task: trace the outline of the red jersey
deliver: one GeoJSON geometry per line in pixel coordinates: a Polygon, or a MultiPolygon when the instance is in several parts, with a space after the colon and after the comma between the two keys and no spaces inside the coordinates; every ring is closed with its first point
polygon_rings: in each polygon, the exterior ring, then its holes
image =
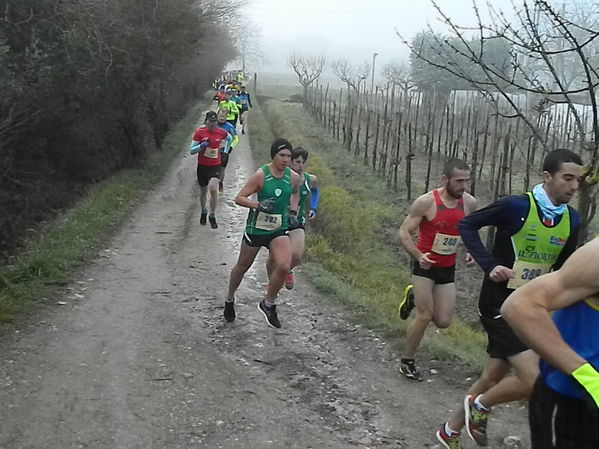
{"type": "Polygon", "coordinates": [[[430,252],[430,259],[434,261],[433,267],[450,267],[455,265],[457,247],[460,241],[459,231],[457,226],[460,220],[465,216],[463,198],[460,198],[455,208],[447,208],[442,201],[437,189],[432,191],[436,207],[436,213],[433,219],[430,221],[425,218],[420,222],[418,238],[416,246],[419,250],[424,253],[430,252]]]}
{"type": "Polygon", "coordinates": [[[198,128],[194,133],[192,140],[200,143],[203,141],[208,140],[209,144],[207,148],[201,149],[198,153],[198,165],[205,166],[216,166],[221,165],[221,158],[220,153],[221,141],[227,138],[228,134],[224,129],[217,127],[212,131],[205,127],[198,128]]]}

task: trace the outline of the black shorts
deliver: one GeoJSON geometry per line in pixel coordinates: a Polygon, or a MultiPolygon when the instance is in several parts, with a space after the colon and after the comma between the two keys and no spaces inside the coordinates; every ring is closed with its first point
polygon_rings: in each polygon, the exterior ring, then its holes
{"type": "Polygon", "coordinates": [[[263,235],[249,234],[244,232],[243,236],[243,240],[248,246],[253,247],[264,247],[269,248],[271,241],[278,237],[285,236],[289,236],[289,230],[280,230],[272,233],[263,235]]]}
{"type": "Polygon", "coordinates": [[[590,412],[583,400],[564,396],[554,391],[545,384],[540,375],[533,389],[529,404],[529,419],[531,434],[532,449],[599,449],[599,414],[590,412]]]}
{"type": "Polygon", "coordinates": [[[507,282],[499,283],[495,283],[487,278],[483,282],[478,304],[480,320],[488,337],[487,352],[491,358],[507,359],[507,358],[523,352],[529,348],[521,341],[501,315],[500,309],[503,303],[513,291],[513,289],[507,289],[507,282]]]}
{"type": "Polygon", "coordinates": [[[220,179],[221,165],[215,166],[209,166],[197,165],[197,178],[199,185],[203,187],[207,186],[211,178],[215,178],[220,179]]]}
{"type": "Polygon", "coordinates": [[[507,360],[507,358],[523,352],[529,349],[517,336],[505,320],[500,316],[491,317],[483,315],[479,313],[479,317],[488,338],[487,353],[492,358],[503,359],[507,360]]]}
{"type": "Polygon", "coordinates": [[[289,230],[290,231],[298,229],[305,230],[305,224],[303,223],[298,223],[298,225],[294,227],[290,227],[289,230]]]}
{"type": "Polygon", "coordinates": [[[423,277],[433,280],[435,284],[443,285],[444,284],[455,283],[455,266],[449,267],[432,267],[427,270],[421,268],[419,263],[415,260],[413,263],[412,275],[423,277]]]}

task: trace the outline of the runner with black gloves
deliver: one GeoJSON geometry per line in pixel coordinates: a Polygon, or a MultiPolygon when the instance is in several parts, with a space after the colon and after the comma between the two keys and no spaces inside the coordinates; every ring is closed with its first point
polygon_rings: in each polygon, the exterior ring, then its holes
{"type": "Polygon", "coordinates": [[[291,264],[292,251],[289,236],[289,229],[297,226],[297,214],[299,203],[299,193],[300,176],[288,167],[291,163],[292,145],[285,139],[278,139],[271,145],[271,154],[272,162],[259,168],[248,180],[235,199],[236,204],[250,209],[241,246],[239,258],[230,275],[229,288],[224,310],[224,316],[227,322],[235,321],[235,294],[246,272],[252,265],[262,245],[269,249],[272,267],[269,277],[269,282],[265,298],[257,305],[270,327],[281,328],[277,312],[276,298],[284,283],[291,264]],[[257,193],[257,201],[249,198],[257,193]]]}

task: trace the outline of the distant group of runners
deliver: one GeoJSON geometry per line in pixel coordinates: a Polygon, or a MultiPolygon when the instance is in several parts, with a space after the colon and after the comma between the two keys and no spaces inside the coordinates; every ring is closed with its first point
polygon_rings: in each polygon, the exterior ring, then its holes
{"type": "MultiPolygon", "coordinates": [[[[291,290],[295,283],[293,268],[301,263],[304,250],[304,234],[306,221],[315,218],[319,200],[319,195],[316,177],[304,171],[309,155],[309,151],[301,147],[294,148],[287,139],[276,139],[271,148],[271,162],[260,167],[248,180],[235,198],[235,203],[250,209],[243,237],[238,261],[231,271],[228,292],[225,303],[224,316],[227,322],[232,322],[236,319],[235,304],[235,293],[247,271],[253,263],[261,247],[269,249],[266,266],[268,275],[268,284],[264,299],[257,305],[269,326],[280,328],[281,324],[278,318],[276,299],[280,289],[284,286],[291,290]]],[[[190,149],[191,154],[198,154],[197,177],[200,188],[200,224],[205,225],[208,221],[213,229],[219,229],[215,214],[219,191],[223,191],[224,172],[232,151],[240,140],[237,131],[237,118],[252,105],[249,93],[245,93],[245,86],[241,87],[243,98],[239,101],[235,100],[234,92],[220,86],[214,98],[218,100],[218,112],[206,111],[204,125],[196,130],[193,136],[190,149]],[[209,207],[207,202],[208,191],[210,195],[209,207]]]]}
{"type": "MultiPolygon", "coordinates": [[[[429,324],[446,329],[452,322],[456,302],[455,268],[460,241],[464,244],[466,265],[477,263],[485,274],[478,301],[479,317],[488,338],[488,357],[480,378],[473,383],[457,410],[437,431],[436,438],[446,449],[459,449],[462,428],[478,445],[487,446],[487,418],[492,406],[531,397],[530,422],[533,449],[599,449],[599,433],[594,430],[599,423],[599,337],[592,332],[599,327],[599,238],[576,251],[580,219],[576,211],[567,204],[575,194],[583,174],[583,162],[577,154],[568,150],[556,150],[547,154],[543,162],[542,182],[524,194],[507,196],[477,211],[476,199],[466,192],[471,170],[463,160],[453,159],[446,163],[441,180],[442,186],[417,198],[400,228],[399,241],[413,259],[411,284],[405,289],[400,305],[400,317],[405,320],[415,308],[415,317],[408,327],[400,372],[410,380],[421,381],[423,377],[416,365],[416,352],[429,324]],[[494,245],[489,253],[477,232],[488,225],[495,228],[494,245]],[[416,243],[411,235],[418,231],[416,243]],[[551,317],[549,312],[562,308],[551,317]]],[[[269,249],[267,261],[268,286],[264,297],[256,306],[271,327],[280,328],[276,300],[281,287],[294,287],[293,268],[302,262],[305,222],[315,216],[319,197],[316,177],[304,171],[309,152],[283,139],[277,139],[271,146],[271,161],[252,174],[234,199],[236,204],[249,209],[238,261],[230,273],[229,286],[224,305],[224,318],[228,323],[236,320],[235,294],[246,272],[252,265],[261,247],[269,249]]],[[[190,151],[198,154],[198,177],[201,207],[200,222],[218,228],[215,215],[218,191],[231,150],[237,144],[237,119],[242,113],[234,94],[225,87],[222,100],[218,92],[219,112],[206,112],[205,125],[194,132],[190,151]],[[211,199],[207,207],[207,191],[211,199]]],[[[252,107],[248,93],[244,105],[252,107]]]]}

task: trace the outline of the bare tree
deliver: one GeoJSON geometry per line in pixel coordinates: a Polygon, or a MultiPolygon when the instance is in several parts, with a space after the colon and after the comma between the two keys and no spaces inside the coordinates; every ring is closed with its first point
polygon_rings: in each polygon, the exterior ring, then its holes
{"type": "Polygon", "coordinates": [[[239,58],[241,61],[241,69],[245,71],[248,64],[253,65],[258,65],[266,63],[269,59],[264,55],[261,44],[261,31],[255,23],[244,18],[244,26],[241,28],[237,28],[233,27],[231,31],[233,35],[235,46],[239,53],[239,58]]]}
{"type": "Polygon", "coordinates": [[[346,58],[342,58],[333,61],[331,65],[333,72],[341,81],[345,83],[348,89],[360,90],[360,86],[368,77],[372,68],[369,63],[364,63],[359,66],[353,66],[346,58]]]}
{"type": "Polygon", "coordinates": [[[287,62],[289,67],[291,67],[297,75],[299,81],[303,88],[304,106],[308,98],[308,89],[320,76],[326,65],[326,57],[322,55],[306,54],[294,51],[289,57],[287,62]]]}
{"type": "Polygon", "coordinates": [[[397,60],[393,60],[383,66],[382,75],[393,86],[398,86],[405,94],[410,89],[414,87],[411,77],[409,64],[405,62],[397,60]]]}
{"type": "Polygon", "coordinates": [[[566,14],[567,8],[557,11],[546,0],[525,0],[517,7],[514,3],[513,18],[489,6],[491,15],[490,24],[483,23],[475,0],[473,7],[478,20],[478,27],[462,27],[446,14],[435,1],[430,0],[449,30],[449,37],[436,34],[429,28],[434,37],[434,45],[419,45],[402,39],[416,57],[465,81],[484,96],[496,110],[497,114],[522,121],[529,129],[532,138],[546,151],[565,145],[576,149],[588,162],[580,189],[578,208],[582,220],[580,236],[580,242],[586,240],[588,225],[595,213],[598,195],[594,191],[598,180],[599,132],[597,105],[595,92],[599,78],[591,49],[598,42],[599,30],[587,27],[566,14]],[[566,103],[575,132],[567,141],[558,141],[543,129],[544,125],[540,115],[545,114],[552,103],[566,103]],[[509,66],[498,66],[490,62],[487,56],[490,46],[498,41],[506,42],[510,45],[511,60],[509,66]],[[590,137],[575,105],[581,101],[592,106],[591,132],[590,137]],[[513,99],[512,92],[526,93],[537,102],[537,106],[524,108],[513,99]],[[564,65],[573,65],[578,73],[575,81],[564,76],[564,65]],[[512,108],[507,114],[498,107],[498,96],[512,108]]]}

